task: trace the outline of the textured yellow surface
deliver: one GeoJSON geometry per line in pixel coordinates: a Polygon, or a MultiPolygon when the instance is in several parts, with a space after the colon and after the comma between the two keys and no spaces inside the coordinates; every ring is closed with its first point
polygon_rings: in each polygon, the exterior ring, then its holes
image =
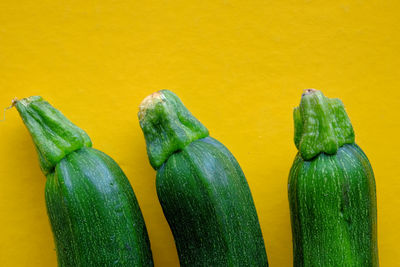
{"type": "MultiPolygon", "coordinates": [[[[144,141],[136,115],[140,101],[155,90],[167,88],[178,94],[193,114],[207,126],[212,135],[224,143],[238,159],[246,175],[256,203],[271,266],[292,266],[291,234],[287,196],[287,176],[296,152],[293,141],[292,108],[299,103],[302,89],[310,87],[321,89],[327,96],[342,98],[356,131],[356,140],[369,157],[376,175],[378,199],[378,226],[380,262],[383,267],[399,266],[400,235],[398,230],[400,198],[399,160],[400,56],[400,3],[396,1],[156,1],[19,1],[4,0],[0,4],[0,106],[7,107],[13,97],[21,98],[32,95],[42,95],[91,136],[94,146],[113,157],[129,177],[141,206],[147,224],[156,266],[178,266],[178,261],[173,239],[157,199],[155,188],[155,172],[148,163],[144,141]]],[[[33,144],[16,111],[8,110],[6,122],[0,122],[0,266],[56,266],[56,257],[44,201],[45,178],[40,171],[33,144]]]]}

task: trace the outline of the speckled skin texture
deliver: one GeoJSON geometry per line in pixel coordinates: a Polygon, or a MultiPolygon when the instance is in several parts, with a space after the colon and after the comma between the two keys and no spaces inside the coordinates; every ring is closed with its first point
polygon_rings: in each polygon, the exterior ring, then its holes
{"type": "Polygon", "coordinates": [[[338,266],[359,267],[378,266],[376,197],[374,176],[367,158],[360,148],[355,143],[342,146],[335,155],[321,154],[311,161],[305,161],[297,154],[289,178],[289,199],[291,214],[293,239],[294,267],[313,266],[340,267],[338,266]]]}
{"type": "Polygon", "coordinates": [[[133,191],[126,177],[115,161],[100,151],[90,148],[83,148],[66,156],[56,167],[55,172],[48,175],[45,192],[47,209],[54,235],[59,266],[153,266],[149,240],[145,224],[138,204],[133,191]]]}
{"type": "Polygon", "coordinates": [[[193,142],[177,153],[173,154],[162,167],[158,170],[156,183],[158,196],[165,215],[173,233],[178,251],[181,266],[268,266],[266,251],[256,211],[251,194],[244,175],[233,155],[220,143],[211,137],[207,137],[193,142]]]}

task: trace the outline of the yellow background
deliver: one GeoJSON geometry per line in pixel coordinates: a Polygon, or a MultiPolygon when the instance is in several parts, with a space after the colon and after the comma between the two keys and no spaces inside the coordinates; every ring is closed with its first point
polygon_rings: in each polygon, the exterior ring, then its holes
{"type": "MultiPolygon", "coordinates": [[[[147,225],[156,266],[178,266],[178,261],[173,239],[157,199],[155,188],[155,172],[148,163],[144,141],[137,119],[138,103],[149,94],[165,87],[178,94],[189,109],[208,127],[212,136],[223,142],[238,159],[247,177],[257,208],[271,266],[292,266],[291,234],[287,196],[287,176],[296,152],[293,142],[292,108],[298,105],[303,88],[320,88],[328,97],[338,97],[343,100],[356,132],[356,140],[369,157],[376,175],[378,199],[378,225],[380,264],[384,267],[399,266],[400,258],[399,210],[400,202],[399,150],[400,66],[400,5],[398,1],[310,1],[22,1],[3,0],[0,5],[0,106],[7,107],[13,98],[40,94],[91,136],[94,146],[113,157],[129,177],[142,209],[147,225]]],[[[33,144],[16,111],[8,110],[5,122],[0,122],[0,266],[56,266],[56,257],[44,201],[45,178],[40,171],[33,144]]]]}

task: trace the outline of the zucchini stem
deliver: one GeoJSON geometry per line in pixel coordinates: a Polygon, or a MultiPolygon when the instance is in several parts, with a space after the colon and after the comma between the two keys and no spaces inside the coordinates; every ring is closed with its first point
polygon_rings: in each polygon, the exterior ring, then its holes
{"type": "Polygon", "coordinates": [[[173,153],[182,149],[187,145],[194,141],[208,136],[208,130],[191,114],[178,97],[173,92],[166,90],[161,90],[150,95],[145,98],[140,105],[138,114],[139,122],[146,140],[147,150],[150,162],[154,169],[158,169],[173,153]]]}
{"type": "Polygon", "coordinates": [[[45,175],[53,171],[54,167],[68,154],[83,147],[91,147],[91,142],[89,137],[86,133],[71,122],[59,111],[52,106],[40,96],[33,96],[19,100],[15,100],[13,104],[15,105],[24,123],[31,135],[37,150],[40,162],[41,168],[45,175]]]}
{"type": "Polygon", "coordinates": [[[295,126],[295,133],[294,138],[295,144],[304,160],[309,160],[321,153],[325,153],[331,155],[335,154],[339,148],[345,144],[350,144],[354,143],[354,132],[349,117],[348,117],[343,104],[339,99],[331,99],[324,96],[321,91],[313,89],[307,89],[303,91],[299,107],[295,108],[293,114],[295,126]]]}

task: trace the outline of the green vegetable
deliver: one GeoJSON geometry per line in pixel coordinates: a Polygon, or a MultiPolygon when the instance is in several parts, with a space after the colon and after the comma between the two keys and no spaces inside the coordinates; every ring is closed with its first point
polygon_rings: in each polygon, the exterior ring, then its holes
{"type": "Polygon", "coordinates": [[[157,170],[156,185],[159,200],[174,237],[181,266],[268,266],[267,258],[263,239],[251,193],[244,175],[239,165],[229,150],[216,140],[210,137],[206,128],[195,118],[190,113],[175,94],[165,89],[149,96],[142,102],[138,116],[146,141],[148,154],[151,165],[157,170]]]}
{"type": "Polygon", "coordinates": [[[73,124],[57,110],[39,96],[33,96],[16,102],[16,107],[32,137],[38,153],[41,169],[47,178],[46,183],[45,196],[48,213],[54,237],[59,266],[80,266],[84,267],[115,266],[153,266],[152,254],[144,220],[135,196],[129,182],[117,163],[105,154],[91,147],[91,142],[87,134],[73,124]]]}
{"type": "Polygon", "coordinates": [[[339,99],[328,99],[320,92],[309,88],[302,96],[299,107],[294,110],[295,136],[295,142],[298,152],[290,172],[288,187],[293,239],[294,266],[359,267],[378,266],[376,196],[374,175],[370,164],[366,156],[359,146],[354,143],[354,134],[352,126],[342,103],[339,99]]]}

